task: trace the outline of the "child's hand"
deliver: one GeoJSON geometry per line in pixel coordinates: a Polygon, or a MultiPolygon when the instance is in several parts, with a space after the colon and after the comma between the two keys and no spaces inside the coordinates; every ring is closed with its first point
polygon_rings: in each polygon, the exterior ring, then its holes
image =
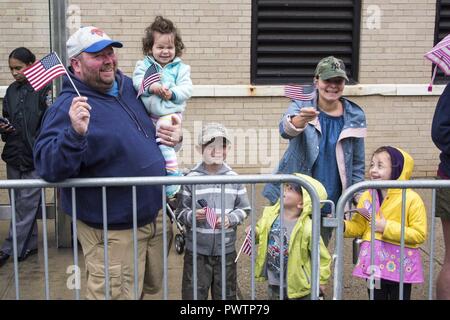
{"type": "Polygon", "coordinates": [[[170,100],[172,98],[172,94],[171,90],[163,86],[162,89],[162,93],[161,98],[163,98],[165,100],[170,100]]]}
{"type": "MultiPolygon", "coordinates": [[[[228,216],[225,215],[225,219],[223,220],[225,220],[224,227],[225,229],[229,228],[230,225],[228,216]]],[[[217,218],[217,222],[216,226],[218,229],[222,228],[221,218],[223,217],[219,216],[218,220],[217,218]]]]}
{"type": "Polygon", "coordinates": [[[319,289],[321,294],[324,295],[326,287],[325,285],[319,285],[319,289]]]}
{"type": "Polygon", "coordinates": [[[205,220],[206,218],[206,212],[205,208],[201,208],[203,209],[197,209],[196,212],[196,219],[199,220],[205,220]]]}
{"type": "Polygon", "coordinates": [[[14,132],[15,130],[15,128],[10,125],[12,124],[8,124],[0,123],[0,133],[4,134],[8,134],[14,132]]]}
{"type": "Polygon", "coordinates": [[[149,87],[150,93],[157,95],[161,97],[162,97],[163,89],[162,85],[160,83],[156,82],[157,83],[154,83],[149,87]]]}
{"type": "Polygon", "coordinates": [[[384,233],[384,231],[386,224],[386,220],[383,215],[381,209],[379,213],[379,218],[376,219],[375,226],[375,231],[380,233],[384,233]]]}

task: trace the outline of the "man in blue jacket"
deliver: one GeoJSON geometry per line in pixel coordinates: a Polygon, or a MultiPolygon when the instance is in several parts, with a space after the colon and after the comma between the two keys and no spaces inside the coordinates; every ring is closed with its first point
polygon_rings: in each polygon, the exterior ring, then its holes
{"type": "MultiPolygon", "coordinates": [[[[437,173],[437,179],[450,179],[450,85],[448,83],[437,104],[432,123],[432,139],[434,143],[440,151],[440,161],[437,173]]],[[[436,189],[436,216],[441,217],[445,247],[445,256],[443,265],[437,280],[436,291],[437,300],[450,300],[450,189],[436,189]]]]}
{"type": "MultiPolygon", "coordinates": [[[[175,119],[174,124],[156,132],[151,120],[147,115],[143,105],[136,95],[131,79],[117,69],[118,60],[113,48],[120,48],[123,44],[112,40],[100,29],[91,26],[81,28],[70,37],[67,42],[70,75],[81,96],[79,96],[67,77],[64,78],[62,93],[45,114],[41,131],[35,143],[35,165],[40,176],[47,181],[59,181],[70,178],[161,176],[165,175],[164,159],[155,141],[155,135],[160,137],[164,145],[173,146],[181,140],[181,124],[175,119]]],[[[110,296],[114,299],[132,299],[134,295],[133,241],[132,234],[133,218],[132,187],[115,187],[107,189],[107,201],[110,296]]],[[[139,294],[152,293],[159,290],[162,278],[162,231],[156,228],[156,219],[161,206],[162,192],[160,186],[138,186],[137,190],[138,262],[139,294]]],[[[76,207],[78,235],[85,259],[87,275],[87,299],[104,299],[104,280],[102,188],[77,188],[76,193],[76,207]]],[[[61,190],[62,207],[68,214],[72,213],[71,189],[61,190]]]]}

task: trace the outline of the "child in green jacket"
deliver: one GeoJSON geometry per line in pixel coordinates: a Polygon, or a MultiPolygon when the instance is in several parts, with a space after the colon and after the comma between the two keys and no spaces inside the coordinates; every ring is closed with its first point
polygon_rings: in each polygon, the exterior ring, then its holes
{"type": "MultiPolygon", "coordinates": [[[[283,227],[284,231],[283,242],[284,264],[284,276],[283,283],[284,297],[288,299],[309,299],[311,291],[311,270],[312,234],[312,203],[308,192],[297,184],[285,184],[283,203],[284,207],[284,214],[283,227]]],[[[259,244],[255,266],[255,276],[258,281],[268,280],[268,299],[279,299],[280,283],[280,203],[279,199],[276,204],[265,208],[263,215],[256,225],[255,241],[259,244]]],[[[321,238],[320,240],[320,286],[322,292],[331,274],[331,257],[321,238]]],[[[320,182],[306,175],[297,174],[312,184],[317,191],[321,200],[325,200],[327,196],[326,190],[320,182]]]]}

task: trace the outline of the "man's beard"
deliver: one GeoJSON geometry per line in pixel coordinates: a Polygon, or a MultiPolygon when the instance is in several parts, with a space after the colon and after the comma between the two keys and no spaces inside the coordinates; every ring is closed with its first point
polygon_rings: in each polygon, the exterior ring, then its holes
{"type": "Polygon", "coordinates": [[[107,68],[103,67],[101,70],[94,74],[92,73],[87,73],[87,75],[84,80],[87,84],[96,90],[101,92],[104,93],[108,92],[113,86],[115,80],[115,76],[117,72],[117,66],[112,66],[112,70],[114,71],[114,77],[106,79],[103,79],[100,74],[102,71],[110,69],[109,67],[107,68]]]}

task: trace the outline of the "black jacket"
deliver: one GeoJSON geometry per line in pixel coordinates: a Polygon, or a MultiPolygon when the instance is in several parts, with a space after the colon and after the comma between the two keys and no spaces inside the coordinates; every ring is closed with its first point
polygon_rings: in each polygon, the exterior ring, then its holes
{"type": "Polygon", "coordinates": [[[2,111],[3,117],[7,118],[16,130],[8,134],[3,133],[1,136],[5,144],[2,154],[2,159],[9,165],[21,171],[28,171],[34,169],[33,158],[33,148],[36,137],[41,125],[41,120],[46,109],[51,103],[52,97],[50,84],[39,91],[35,92],[28,82],[22,83],[15,81],[7,89],[3,102],[3,109],[2,111]]]}
{"type": "Polygon", "coordinates": [[[450,84],[447,84],[446,88],[440,97],[436,107],[433,119],[432,126],[432,139],[434,143],[441,152],[440,157],[440,161],[439,168],[446,176],[450,176],[450,84]]]}

